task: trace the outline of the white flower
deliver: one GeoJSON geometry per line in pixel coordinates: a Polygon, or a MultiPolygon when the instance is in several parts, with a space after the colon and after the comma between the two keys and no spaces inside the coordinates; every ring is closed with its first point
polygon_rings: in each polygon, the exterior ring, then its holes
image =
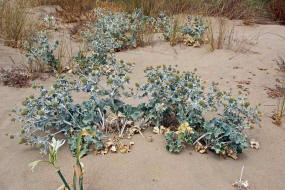
{"type": "Polygon", "coordinates": [[[53,150],[53,152],[57,152],[60,147],[65,143],[65,140],[57,140],[53,137],[52,139],[52,143],[49,143],[53,150]]]}
{"type": "Polygon", "coordinates": [[[48,15],[43,19],[46,24],[47,27],[51,27],[55,26],[56,22],[56,20],[54,16],[50,16],[48,15]]]}

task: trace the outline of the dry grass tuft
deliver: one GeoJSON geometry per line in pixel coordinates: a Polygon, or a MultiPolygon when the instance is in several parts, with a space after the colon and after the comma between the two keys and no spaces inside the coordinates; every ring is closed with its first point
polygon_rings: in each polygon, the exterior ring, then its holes
{"type": "Polygon", "coordinates": [[[146,15],[155,16],[162,12],[172,15],[177,14],[185,13],[190,11],[194,6],[196,7],[201,4],[200,2],[202,1],[198,0],[162,0],[158,1],[148,0],[131,0],[133,1],[125,0],[115,0],[111,1],[114,2],[118,3],[126,12],[133,12],[133,10],[138,8],[142,8],[144,14],[146,15]]]}
{"type": "Polygon", "coordinates": [[[208,19],[205,21],[207,26],[206,35],[208,43],[210,46],[210,51],[212,52],[216,49],[214,36],[213,29],[212,21],[209,19],[208,19]]]}
{"type": "Polygon", "coordinates": [[[175,18],[173,24],[173,26],[171,26],[171,30],[172,28],[170,35],[169,41],[171,46],[174,46],[183,41],[183,38],[180,32],[179,31],[179,25],[178,21],[179,22],[177,18],[175,18]]]}
{"type": "Polygon", "coordinates": [[[226,20],[224,18],[220,17],[218,19],[218,27],[219,25],[218,30],[217,45],[217,49],[221,49],[223,48],[223,44],[225,36],[226,30],[227,30],[226,25],[226,20]]]}
{"type": "Polygon", "coordinates": [[[268,6],[268,10],[271,15],[272,16],[274,20],[279,21],[283,24],[285,24],[285,1],[283,0],[268,0],[270,1],[268,6]]]}
{"type": "Polygon", "coordinates": [[[197,14],[211,16],[221,16],[226,17],[230,19],[239,19],[252,20],[252,18],[262,15],[265,11],[265,0],[195,0],[126,0],[29,0],[35,2],[32,4],[41,5],[59,5],[63,10],[58,12],[69,22],[74,22],[81,18],[86,19],[86,14],[91,10],[98,7],[110,9],[114,12],[125,11],[129,13],[133,12],[135,8],[136,9],[141,8],[145,15],[156,16],[162,12],[171,15],[186,13],[197,14]]]}
{"type": "Polygon", "coordinates": [[[118,4],[113,2],[108,1],[88,0],[29,0],[35,3],[33,4],[36,5],[58,5],[57,12],[59,17],[63,19],[64,22],[70,23],[82,21],[91,21],[95,20],[91,12],[94,8],[105,8],[113,11],[114,12],[118,12],[122,10],[122,7],[118,6],[118,4]]]}
{"type": "Polygon", "coordinates": [[[23,42],[29,40],[30,36],[34,34],[35,32],[35,25],[32,26],[32,23],[29,22],[29,19],[27,11],[25,4],[25,1],[21,0],[11,0],[13,1],[6,0],[2,0],[0,4],[0,35],[4,40],[4,44],[8,46],[15,48],[23,46],[23,42]]]}
{"type": "Polygon", "coordinates": [[[61,17],[65,19],[66,22],[74,22],[88,20],[90,10],[97,8],[106,8],[111,10],[114,12],[119,12],[124,11],[130,13],[135,9],[142,8],[144,15],[156,16],[162,12],[163,12],[169,15],[174,15],[183,13],[195,15],[197,14],[207,16],[215,16],[226,17],[230,19],[243,19],[245,24],[250,24],[256,21],[263,22],[267,20],[270,17],[276,20],[284,22],[284,11],[285,9],[284,0],[210,0],[158,0],[86,0],[29,0],[34,5],[58,5],[62,8],[58,12],[61,17]]]}
{"type": "Polygon", "coordinates": [[[226,49],[231,50],[237,53],[257,53],[251,50],[257,43],[260,36],[260,34],[254,34],[250,36],[246,35],[241,35],[245,32],[242,32],[236,29],[235,25],[229,26],[229,24],[227,23],[225,18],[219,17],[218,17],[216,22],[212,23],[211,19],[207,19],[207,30],[206,34],[208,43],[210,46],[210,51],[214,51],[216,49],[226,49]]]}
{"type": "Polygon", "coordinates": [[[259,16],[264,12],[264,0],[210,0],[212,1],[206,0],[161,0],[157,1],[151,0],[131,0],[133,1],[125,0],[115,0],[111,1],[119,4],[123,7],[125,11],[130,12],[137,8],[142,8],[144,13],[144,14],[154,16],[162,12],[172,15],[176,14],[187,13],[196,14],[200,14],[208,16],[219,16],[226,17],[230,19],[243,19],[250,20],[254,17],[259,16]]]}
{"type": "Polygon", "coordinates": [[[219,17],[217,19],[217,23],[216,21],[214,26],[213,23],[210,18],[206,20],[207,25],[207,29],[206,34],[208,43],[210,46],[210,50],[211,52],[215,50],[216,49],[223,49],[224,45],[225,33],[226,35],[227,29],[226,22],[225,18],[219,17]],[[217,35],[215,35],[215,30],[217,30],[217,35]],[[215,25],[218,28],[214,28],[215,25]]]}
{"type": "Polygon", "coordinates": [[[253,51],[252,50],[252,49],[257,43],[260,36],[260,33],[249,36],[239,34],[244,32],[240,32],[237,30],[236,29],[234,25],[232,25],[231,29],[226,32],[225,35],[223,39],[223,43],[224,49],[228,49],[233,51],[237,53],[257,53],[253,51]]]}

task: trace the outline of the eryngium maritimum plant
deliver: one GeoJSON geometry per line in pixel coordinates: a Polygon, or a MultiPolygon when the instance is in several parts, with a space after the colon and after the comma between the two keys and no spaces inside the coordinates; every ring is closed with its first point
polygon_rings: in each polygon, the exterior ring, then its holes
{"type": "Polygon", "coordinates": [[[120,112],[125,114],[125,117],[132,118],[134,113],[132,106],[125,104],[121,99],[122,96],[132,96],[132,92],[127,90],[126,87],[130,79],[127,75],[132,68],[132,64],[112,59],[112,62],[108,62],[108,65],[97,65],[88,76],[82,75],[79,81],[73,81],[63,76],[58,78],[57,82],[48,90],[41,86],[36,87],[39,91],[39,95],[26,98],[23,102],[23,107],[16,110],[13,116],[23,124],[21,133],[27,143],[33,145],[37,145],[41,147],[41,151],[45,154],[51,138],[60,133],[64,134],[68,139],[68,143],[74,155],[76,151],[74,147],[76,136],[84,128],[93,135],[84,139],[82,148],[86,154],[90,145],[94,145],[97,151],[103,148],[102,136],[105,129],[104,123],[107,115],[112,113],[116,115],[120,112]],[[81,103],[74,103],[72,93],[83,92],[89,94],[89,98],[81,103]],[[105,83],[100,82],[105,80],[105,83]]]}
{"type": "MultiPolygon", "coordinates": [[[[174,152],[180,152],[185,145],[199,143],[219,154],[224,154],[225,150],[238,153],[247,148],[246,135],[245,131],[253,124],[258,124],[259,116],[257,109],[251,107],[246,97],[233,98],[231,92],[223,92],[219,90],[215,82],[207,89],[195,72],[180,72],[176,68],[169,66],[147,68],[145,72],[148,83],[135,85],[139,91],[138,97],[148,97],[150,101],[140,104],[136,107],[125,103],[123,97],[130,97],[134,95],[133,90],[127,86],[130,79],[128,75],[131,71],[132,64],[115,60],[114,51],[127,47],[139,45],[141,39],[140,33],[144,28],[145,24],[154,24],[155,20],[150,17],[144,17],[139,10],[130,15],[122,13],[117,14],[97,10],[98,22],[92,26],[91,32],[83,33],[86,47],[73,58],[78,67],[79,80],[73,81],[61,75],[49,91],[40,85],[38,97],[32,96],[23,101],[23,107],[15,110],[13,116],[23,124],[21,133],[24,137],[23,142],[40,146],[42,152],[46,153],[51,139],[60,133],[65,135],[73,155],[77,155],[76,148],[77,139],[84,128],[90,135],[79,140],[82,145],[82,154],[86,154],[92,145],[96,151],[104,148],[103,139],[108,130],[106,125],[107,117],[111,115],[123,115],[126,121],[135,121],[139,119],[158,127],[162,125],[169,128],[173,131],[167,134],[167,150],[174,152]],[[77,92],[83,92],[88,94],[89,98],[80,103],[73,103],[73,95],[77,92]],[[179,130],[178,126],[187,122],[191,131],[179,130]],[[213,111],[212,118],[204,118],[209,111],[213,111]]],[[[39,47],[28,48],[30,59],[43,61],[53,67],[58,62],[53,55],[56,45],[50,46],[47,39],[44,35],[38,40],[39,47]]],[[[177,27],[183,35],[189,35],[198,40],[203,34],[204,29],[198,18],[189,17],[190,21],[184,27],[183,31],[181,25],[177,27]]],[[[166,38],[167,34],[168,18],[161,16],[156,23],[158,27],[164,29],[166,38]]],[[[116,132],[120,134],[124,131],[117,127],[116,132]]]]}
{"type": "Polygon", "coordinates": [[[53,43],[50,42],[47,36],[46,31],[40,31],[37,37],[32,38],[33,44],[29,44],[28,42],[25,42],[24,47],[25,52],[27,57],[28,57],[28,61],[30,68],[40,72],[45,72],[47,68],[49,70],[47,71],[53,70],[53,71],[58,69],[59,61],[58,57],[57,59],[54,53],[57,48],[59,44],[58,40],[53,43]]]}
{"type": "Polygon", "coordinates": [[[186,22],[182,25],[179,24],[177,19],[173,18],[174,17],[169,17],[162,13],[159,16],[156,20],[156,26],[159,31],[163,32],[164,39],[167,41],[170,41],[177,36],[181,36],[181,39],[176,39],[179,41],[177,42],[184,41],[186,45],[191,46],[195,45],[196,46],[200,46],[200,44],[204,42],[203,36],[207,28],[205,24],[202,20],[202,17],[189,15],[186,22]]]}
{"type": "Polygon", "coordinates": [[[236,99],[232,96],[231,92],[223,92],[219,90],[216,83],[213,83],[207,91],[200,78],[194,72],[184,72],[180,73],[176,68],[163,66],[161,70],[160,66],[156,68],[150,67],[146,69],[146,76],[149,82],[141,85],[137,84],[138,90],[141,92],[139,97],[149,97],[149,101],[139,106],[144,113],[144,117],[151,121],[156,126],[163,126],[172,128],[175,132],[179,125],[186,122],[189,123],[193,131],[192,135],[179,133],[178,136],[173,133],[167,134],[167,146],[169,151],[178,152],[187,144],[192,144],[197,140],[205,146],[218,154],[222,154],[229,149],[236,153],[241,153],[243,149],[247,148],[246,134],[246,130],[250,128],[253,124],[258,124],[260,119],[260,114],[256,108],[252,108],[246,97],[241,96],[236,99]],[[214,116],[205,118],[205,114],[214,116]],[[211,111],[213,114],[206,114],[211,111]]]}
{"type": "Polygon", "coordinates": [[[144,42],[143,36],[146,25],[153,25],[155,21],[154,17],[144,16],[140,9],[136,10],[131,14],[126,14],[122,12],[120,13],[114,13],[110,11],[105,11],[102,9],[95,9],[94,13],[98,19],[95,24],[90,23],[89,26],[92,29],[84,32],[83,35],[86,41],[94,43],[99,43],[103,41],[105,46],[108,48],[116,51],[122,49],[129,47],[136,47],[143,44],[144,42]]]}

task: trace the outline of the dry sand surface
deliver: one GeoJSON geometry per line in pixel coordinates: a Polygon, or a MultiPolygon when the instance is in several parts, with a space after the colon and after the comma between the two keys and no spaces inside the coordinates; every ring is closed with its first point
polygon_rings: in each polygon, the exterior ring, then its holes
{"type": "MultiPolygon", "coordinates": [[[[179,69],[190,71],[197,67],[199,75],[209,83],[213,81],[218,81],[223,89],[236,88],[238,81],[250,81],[250,85],[243,85],[250,90],[249,100],[253,104],[262,103],[261,110],[264,114],[260,128],[250,131],[249,138],[254,138],[260,142],[261,146],[260,150],[249,149],[239,156],[239,160],[225,159],[211,153],[203,154],[196,153],[190,148],[177,155],[167,152],[165,148],[165,138],[161,136],[154,136],[154,142],[148,142],[139,135],[134,137],[135,145],[129,154],[109,154],[105,156],[96,156],[90,154],[82,159],[86,167],[85,190],[228,190],[234,188],[230,185],[239,177],[241,168],[245,166],[244,176],[249,182],[251,190],[285,190],[285,126],[275,127],[269,117],[275,107],[276,101],[268,97],[264,87],[274,87],[276,78],[281,78],[276,70],[277,67],[273,60],[277,56],[285,53],[285,40],[276,34],[285,36],[285,27],[277,25],[256,25],[254,26],[236,26],[242,36],[258,35],[260,37],[247,53],[234,52],[230,50],[216,50],[210,53],[206,47],[196,48],[191,48],[180,45],[171,48],[167,43],[157,40],[150,46],[117,53],[118,57],[128,61],[137,62],[131,77],[132,83],[144,81],[144,67],[166,64],[177,65],[179,69]],[[261,70],[257,68],[262,68],[268,70],[261,70]]],[[[43,164],[32,173],[28,165],[32,160],[42,159],[38,149],[18,144],[19,139],[10,140],[5,134],[16,132],[15,124],[11,123],[7,113],[15,106],[19,106],[23,99],[34,92],[31,88],[22,89],[0,86],[0,174],[0,190],[54,190],[62,184],[51,166],[43,164]]],[[[66,144],[59,154],[59,163],[67,179],[71,180],[72,168],[74,160],[66,144]]],[[[0,66],[6,66],[11,63],[9,56],[13,57],[17,62],[22,59],[18,51],[1,45],[0,50],[0,66]]],[[[41,82],[48,87],[54,79],[49,79],[41,82]]],[[[146,135],[152,132],[146,131],[146,135]]]]}

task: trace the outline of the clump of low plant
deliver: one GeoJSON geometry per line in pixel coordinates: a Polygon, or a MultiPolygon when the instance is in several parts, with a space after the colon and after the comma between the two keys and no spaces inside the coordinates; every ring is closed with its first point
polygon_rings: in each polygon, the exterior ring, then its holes
{"type": "Polygon", "coordinates": [[[104,40],[105,46],[109,46],[109,50],[118,51],[125,48],[141,46],[149,43],[148,37],[155,32],[162,32],[165,40],[169,41],[171,45],[176,45],[176,44],[184,41],[185,44],[189,46],[199,46],[203,42],[203,38],[206,28],[205,24],[203,22],[201,17],[188,16],[186,21],[183,25],[179,24],[178,20],[172,17],[169,17],[164,14],[160,14],[158,18],[143,15],[141,9],[135,10],[132,14],[118,13],[114,13],[110,11],[105,11],[101,9],[95,9],[94,12],[98,22],[88,25],[91,29],[82,33],[86,43],[100,43],[104,40]]]}
{"type": "Polygon", "coordinates": [[[178,43],[183,41],[182,36],[180,31],[181,29],[178,23],[178,21],[179,20],[168,17],[164,14],[160,14],[158,18],[157,17],[157,22],[156,24],[159,31],[163,32],[163,36],[165,40],[170,42],[170,45],[175,45],[178,43]]]}
{"type": "Polygon", "coordinates": [[[202,19],[202,17],[198,16],[196,16],[196,17],[191,15],[187,17],[187,21],[184,25],[182,29],[182,33],[183,33],[185,39],[184,40],[185,44],[189,46],[196,46],[196,47],[200,46],[201,43],[203,43],[203,36],[207,28],[202,19]]]}
{"type": "Polygon", "coordinates": [[[282,97],[279,98],[277,105],[277,107],[273,114],[271,118],[273,119],[273,123],[278,126],[280,126],[282,122],[282,120],[285,115],[285,93],[283,92],[284,93],[282,97]]]}
{"type": "Polygon", "coordinates": [[[148,83],[141,85],[137,84],[138,89],[141,93],[140,97],[149,97],[149,101],[140,105],[141,110],[144,114],[144,117],[151,121],[154,126],[162,126],[170,128],[173,132],[167,134],[167,149],[174,152],[181,151],[185,143],[196,145],[197,141],[218,154],[226,154],[225,152],[241,153],[243,149],[247,148],[246,134],[246,130],[259,123],[260,114],[256,108],[252,108],[246,97],[239,96],[236,100],[230,92],[224,92],[219,90],[217,84],[213,83],[209,88],[209,92],[206,92],[205,85],[195,73],[187,72],[180,73],[176,68],[164,66],[161,68],[147,68],[146,75],[148,83]],[[186,121],[191,127],[191,134],[181,132],[178,127],[186,121]],[[205,114],[212,111],[213,117],[209,118],[205,118],[205,114]]]}
{"type": "Polygon", "coordinates": [[[197,137],[198,133],[194,133],[196,132],[190,127],[188,122],[184,123],[179,127],[177,131],[174,131],[168,132],[165,134],[167,143],[166,148],[169,152],[178,153],[182,151],[185,147],[186,146],[190,144],[193,144],[195,139],[197,139],[197,137]]]}
{"type": "Polygon", "coordinates": [[[38,33],[38,36],[32,38],[32,44],[25,42],[24,46],[24,50],[26,55],[27,58],[28,56],[28,63],[30,70],[30,72],[43,72],[56,71],[60,69],[60,60],[56,57],[55,53],[54,53],[57,48],[59,44],[58,40],[53,43],[50,42],[47,36],[47,32],[43,30],[38,33]]]}
{"type": "Polygon", "coordinates": [[[109,48],[114,51],[118,51],[130,47],[135,47],[143,45],[145,41],[145,31],[149,31],[155,20],[154,18],[143,15],[142,11],[139,9],[135,11],[131,14],[119,13],[114,13],[110,11],[105,11],[101,9],[95,9],[94,14],[96,15],[97,21],[95,24],[91,24],[88,26],[92,29],[83,33],[85,40],[86,41],[95,43],[99,43],[103,41],[105,46],[110,46],[109,48]]]}
{"type": "Polygon", "coordinates": [[[30,86],[30,82],[31,78],[32,78],[30,74],[26,69],[18,67],[13,67],[9,69],[1,68],[0,69],[0,81],[4,84],[2,85],[19,88],[28,87],[30,86]]]}
{"type": "Polygon", "coordinates": [[[174,17],[169,17],[164,14],[160,14],[158,18],[157,17],[157,22],[156,24],[158,29],[163,32],[164,39],[170,42],[171,45],[175,45],[180,42],[184,41],[185,45],[198,47],[204,40],[203,36],[206,30],[206,27],[202,20],[202,18],[197,16],[197,17],[191,15],[187,17],[187,21],[182,25],[179,24],[177,19],[173,18],[174,17]]]}
{"type": "Polygon", "coordinates": [[[284,75],[285,67],[285,62],[283,58],[284,57],[279,56],[275,61],[276,62],[278,67],[279,67],[279,71],[281,72],[282,78],[281,85],[276,85],[277,89],[276,88],[278,95],[278,100],[277,107],[273,114],[271,118],[273,119],[273,123],[277,125],[278,126],[280,126],[282,122],[281,122],[283,118],[285,115],[285,87],[284,89],[285,81],[285,73],[284,75]]]}
{"type": "Polygon", "coordinates": [[[127,63],[113,59],[108,59],[106,64],[97,63],[91,71],[92,72],[80,75],[79,81],[73,81],[63,76],[58,78],[57,82],[48,90],[41,86],[35,86],[39,91],[39,96],[30,96],[23,101],[23,108],[16,109],[13,115],[15,119],[20,120],[23,124],[23,128],[21,132],[28,144],[40,146],[43,153],[47,153],[46,152],[50,139],[57,134],[62,133],[68,138],[68,143],[74,155],[75,151],[74,145],[76,140],[76,136],[84,127],[92,136],[92,138],[87,138],[83,140],[82,149],[86,154],[92,144],[95,150],[100,150],[104,148],[103,141],[103,133],[108,131],[108,124],[106,120],[110,114],[117,115],[122,112],[126,118],[134,118],[136,113],[131,106],[125,103],[121,99],[122,96],[132,96],[132,93],[125,88],[130,79],[127,75],[130,71],[132,64],[127,63]],[[75,104],[73,101],[73,96],[72,92],[84,92],[89,94],[89,98],[83,102],[75,104]],[[101,81],[106,82],[102,84],[101,81]]]}
{"type": "Polygon", "coordinates": [[[105,11],[101,9],[95,9],[94,13],[98,18],[98,22],[89,25],[90,29],[82,32],[82,36],[84,40],[85,47],[77,53],[73,60],[75,65],[77,66],[81,73],[87,74],[91,72],[99,64],[103,64],[105,65],[109,62],[115,62],[113,53],[122,49],[140,46],[150,43],[151,37],[154,27],[155,19],[151,17],[147,17],[142,14],[141,10],[137,10],[131,14],[119,13],[114,13],[110,11],[105,11]]]}
{"type": "MultiPolygon", "coordinates": [[[[49,140],[57,134],[62,133],[69,138],[79,132],[85,127],[89,126],[96,131],[96,127],[92,121],[93,118],[91,112],[95,112],[94,108],[92,109],[93,104],[89,105],[87,103],[79,104],[73,104],[71,93],[73,91],[79,90],[75,83],[69,82],[65,78],[61,78],[53,85],[51,90],[47,90],[42,87],[34,86],[39,89],[40,93],[38,97],[32,96],[26,98],[22,103],[24,107],[14,111],[13,117],[23,123],[21,134],[28,144],[35,145],[41,148],[41,152],[45,154],[49,144],[49,140]]],[[[97,133],[93,138],[93,142],[100,142],[101,133],[97,133]]],[[[99,143],[98,146],[102,146],[99,143]]],[[[70,148],[75,151],[72,147],[70,148]]]]}
{"type": "MultiPolygon", "coordinates": [[[[220,155],[227,150],[238,154],[247,146],[245,130],[253,123],[258,123],[258,118],[257,110],[250,107],[246,97],[233,98],[231,92],[221,92],[215,82],[210,88],[209,92],[205,92],[205,85],[194,72],[180,72],[175,68],[168,66],[154,68],[150,67],[145,70],[148,83],[135,85],[139,91],[136,97],[149,97],[149,101],[135,106],[125,103],[123,97],[133,98],[134,94],[133,89],[128,87],[130,79],[128,75],[134,65],[115,58],[114,51],[140,44],[140,39],[138,32],[144,28],[144,22],[153,22],[152,18],[144,17],[139,10],[129,15],[122,13],[115,14],[107,11],[107,15],[101,10],[96,10],[98,15],[98,22],[94,25],[93,32],[87,32],[83,34],[85,38],[85,48],[74,57],[74,62],[78,68],[77,73],[80,79],[73,81],[61,75],[49,91],[41,86],[35,86],[39,91],[39,95],[26,98],[23,102],[23,107],[13,110],[13,117],[23,124],[22,129],[20,133],[28,144],[40,146],[42,153],[46,153],[50,140],[59,133],[65,134],[71,151],[76,156],[76,141],[78,134],[85,130],[92,135],[81,140],[83,153],[86,154],[91,147],[97,151],[106,149],[104,142],[105,136],[109,131],[122,135],[126,127],[132,127],[137,120],[142,120],[149,126],[164,126],[169,128],[174,132],[179,130],[179,125],[188,122],[192,131],[190,135],[184,131],[178,135],[186,142],[178,142],[179,148],[175,148],[177,139],[175,135],[168,137],[169,150],[182,150],[180,144],[194,144],[198,142],[220,155]],[[74,103],[73,96],[77,92],[83,92],[88,94],[89,98],[80,103],[74,103]],[[215,117],[207,119],[203,116],[209,110],[216,112],[215,117]]],[[[40,33],[40,37],[36,39],[37,46],[27,46],[27,55],[31,61],[43,62],[47,66],[56,69],[58,61],[53,53],[58,43],[50,45],[44,33],[40,33]]],[[[206,27],[201,26],[199,21],[189,17],[191,21],[183,27],[183,34],[192,36],[198,41],[206,27]]],[[[166,24],[162,23],[162,28],[167,30],[168,22],[166,17],[166,24]]],[[[135,128],[133,132],[142,130],[135,128]]],[[[166,31],[163,36],[169,36],[166,31]]],[[[156,23],[160,27],[161,21],[156,23]]]]}

